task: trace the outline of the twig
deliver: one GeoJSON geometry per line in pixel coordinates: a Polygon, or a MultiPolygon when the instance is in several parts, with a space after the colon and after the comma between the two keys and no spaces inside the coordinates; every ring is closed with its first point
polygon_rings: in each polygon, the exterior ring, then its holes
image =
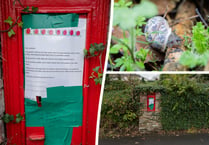
{"type": "Polygon", "coordinates": [[[201,20],[204,24],[207,28],[208,26],[207,24],[201,15],[197,7],[195,11],[196,11],[196,12],[199,16],[201,20]]]}
{"type": "Polygon", "coordinates": [[[168,12],[168,4],[166,7],[166,10],[165,10],[163,18],[165,18],[168,12]]]}
{"type": "Polygon", "coordinates": [[[180,22],[192,19],[199,17],[199,15],[194,15],[196,16],[192,16],[184,19],[176,20],[175,20],[171,26],[171,27],[175,25],[180,22]]]}
{"type": "Polygon", "coordinates": [[[11,30],[18,22],[19,18],[19,16],[18,16],[14,24],[10,26],[7,30],[0,30],[0,33],[7,32],[11,30]]]}
{"type": "Polygon", "coordinates": [[[18,2],[22,8],[25,8],[21,2],[20,1],[20,0],[14,0],[13,3],[15,3],[17,1],[18,1],[18,2]]]}

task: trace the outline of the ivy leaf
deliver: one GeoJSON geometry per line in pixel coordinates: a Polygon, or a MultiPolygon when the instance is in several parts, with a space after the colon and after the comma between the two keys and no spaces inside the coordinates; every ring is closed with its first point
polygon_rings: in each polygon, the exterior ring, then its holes
{"type": "Polygon", "coordinates": [[[90,46],[89,51],[92,57],[93,55],[94,57],[95,50],[92,46],[91,48],[90,46]]]}
{"type": "Polygon", "coordinates": [[[99,72],[100,66],[95,67],[93,70],[94,71],[97,73],[99,72]]]}
{"type": "Polygon", "coordinates": [[[96,85],[101,84],[102,83],[102,79],[100,78],[95,78],[94,80],[96,85]]]}
{"type": "Polygon", "coordinates": [[[14,120],[14,116],[13,115],[5,114],[2,118],[2,119],[5,123],[9,123],[9,122],[14,120]]]}
{"type": "Polygon", "coordinates": [[[38,11],[38,7],[36,7],[32,6],[32,12],[35,13],[38,11]]]}
{"type": "Polygon", "coordinates": [[[9,24],[11,26],[13,24],[12,17],[9,16],[5,21],[4,19],[4,22],[9,24]]]}
{"type": "Polygon", "coordinates": [[[17,26],[22,28],[23,26],[23,22],[21,21],[17,24],[19,25],[17,26]]]}
{"type": "Polygon", "coordinates": [[[29,7],[28,5],[27,7],[26,7],[21,11],[26,12],[30,12],[29,7]]]}
{"type": "Polygon", "coordinates": [[[98,78],[100,78],[104,75],[102,73],[98,73],[98,78]]]}
{"type": "Polygon", "coordinates": [[[11,37],[14,35],[15,35],[15,33],[13,29],[12,29],[8,32],[8,36],[11,37]]]}
{"type": "Polygon", "coordinates": [[[88,54],[88,52],[85,48],[84,50],[84,56],[87,56],[88,54]]]}
{"type": "Polygon", "coordinates": [[[22,121],[23,119],[23,115],[22,117],[20,113],[19,113],[17,114],[16,115],[16,123],[18,123],[22,121]]]}

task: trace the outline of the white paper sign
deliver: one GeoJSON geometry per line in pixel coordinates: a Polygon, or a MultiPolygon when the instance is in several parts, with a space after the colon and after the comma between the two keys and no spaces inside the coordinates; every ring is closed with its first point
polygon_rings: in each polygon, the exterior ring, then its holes
{"type": "Polygon", "coordinates": [[[79,23],[78,27],[61,28],[43,29],[24,29],[24,54],[25,76],[25,97],[36,101],[36,96],[40,96],[43,98],[47,98],[46,92],[46,88],[50,87],[63,86],[82,86],[83,74],[83,70],[84,56],[83,51],[85,47],[86,41],[86,19],[79,19],[79,23]]]}
{"type": "Polygon", "coordinates": [[[154,98],[149,98],[149,105],[154,104],[154,98]]]}

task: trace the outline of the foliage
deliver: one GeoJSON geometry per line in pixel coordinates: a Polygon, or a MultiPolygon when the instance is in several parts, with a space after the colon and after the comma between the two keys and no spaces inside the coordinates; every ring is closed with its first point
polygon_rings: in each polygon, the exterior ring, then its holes
{"type": "MultiPolygon", "coordinates": [[[[146,34],[142,33],[141,25],[146,24],[145,21],[145,17],[149,17],[153,16],[157,14],[157,10],[156,6],[152,3],[148,1],[143,0],[140,4],[132,7],[129,7],[133,4],[128,1],[124,0],[121,0],[117,2],[119,3],[115,3],[114,12],[114,20],[113,25],[116,26],[116,25],[120,27],[124,32],[124,37],[121,39],[112,36],[112,39],[118,42],[117,44],[111,46],[110,50],[110,54],[116,54],[120,51],[124,52],[123,53],[123,57],[119,58],[114,61],[115,65],[111,64],[114,68],[118,68],[119,67],[121,71],[128,70],[126,71],[143,70],[144,68],[144,62],[149,52],[149,51],[142,48],[140,50],[136,50],[135,46],[136,44],[136,37],[138,36],[144,35],[146,34]],[[127,31],[130,35],[126,38],[125,31],[127,31]]],[[[138,42],[140,43],[144,43],[148,44],[149,43],[143,42],[138,42]]]]}
{"type": "Polygon", "coordinates": [[[95,84],[98,85],[96,84],[101,84],[102,82],[103,75],[102,64],[102,54],[105,48],[104,44],[102,43],[99,44],[95,43],[94,44],[90,44],[90,46],[89,50],[85,49],[84,50],[84,54],[86,58],[89,58],[99,56],[100,66],[95,67],[92,72],[90,77],[88,78],[93,79],[94,79],[95,84]]]}
{"type": "Polygon", "coordinates": [[[120,0],[116,3],[114,3],[114,7],[116,8],[117,7],[128,7],[132,5],[134,3],[132,1],[124,0],[120,0]]]}
{"type": "Polygon", "coordinates": [[[113,76],[119,80],[111,80],[111,75],[107,75],[106,80],[104,93],[103,98],[102,110],[101,115],[101,130],[103,130],[103,133],[109,136],[108,131],[119,133],[122,129],[126,133],[123,129],[136,125],[134,126],[138,127],[138,118],[141,114],[140,107],[144,104],[140,104],[140,95],[143,94],[156,92],[160,92],[162,98],[159,98],[161,107],[160,118],[161,123],[164,130],[178,130],[196,128],[209,128],[209,74],[180,74],[182,75],[174,74],[164,74],[160,76],[160,80],[152,82],[136,81],[129,79],[126,81],[122,80],[121,76],[117,75],[113,76]]]}
{"type": "Polygon", "coordinates": [[[165,93],[162,93],[161,100],[161,114],[160,112],[162,126],[164,130],[183,130],[193,128],[208,128],[209,126],[209,95],[208,97],[209,91],[209,85],[208,80],[203,84],[197,81],[196,77],[192,75],[165,75],[163,81],[162,79],[162,84],[166,89],[165,88],[165,93]]]}
{"type": "MultiPolygon", "coordinates": [[[[4,19],[4,23],[6,23],[10,26],[9,27],[7,30],[0,30],[0,32],[7,32],[9,38],[10,37],[11,37],[15,35],[16,34],[13,28],[14,27],[17,25],[22,28],[23,24],[23,22],[21,21],[19,21],[19,15],[17,18],[15,21],[15,23],[13,20],[11,16],[7,16],[9,17],[5,20],[4,19]]],[[[24,7],[20,1],[20,0],[14,0],[13,3],[14,6],[16,3],[16,1],[19,1],[18,2],[23,9],[22,10],[23,12],[30,13],[36,13],[38,11],[38,7],[31,6],[33,7],[30,8],[29,6],[25,7],[24,7]]]]}
{"type": "Polygon", "coordinates": [[[0,118],[6,123],[10,123],[11,122],[15,123],[19,123],[24,119],[23,116],[22,117],[20,113],[16,114],[15,122],[14,119],[14,115],[11,115],[7,113],[8,114],[6,114],[2,117],[0,118]]]}
{"type": "Polygon", "coordinates": [[[188,37],[185,37],[185,44],[188,50],[183,53],[180,58],[180,62],[181,64],[190,68],[193,68],[199,66],[206,66],[209,60],[209,28],[205,29],[204,25],[200,22],[198,22],[193,28],[192,32],[193,34],[192,38],[190,38],[190,41],[192,41],[192,44],[190,44],[188,43],[189,39],[188,37]]]}
{"type": "Polygon", "coordinates": [[[136,84],[137,84],[137,80],[129,79],[129,81],[116,80],[112,81],[106,83],[104,91],[102,107],[101,116],[101,127],[104,131],[105,134],[108,134],[110,132],[117,132],[122,130],[125,132],[122,133],[126,133],[124,130],[126,130],[132,126],[137,126],[138,122],[138,117],[140,114],[140,109],[139,97],[135,97],[133,94],[133,89],[136,84]]]}
{"type": "Polygon", "coordinates": [[[136,96],[140,96],[140,94],[148,93],[152,93],[159,92],[163,93],[165,89],[164,86],[161,85],[159,81],[154,81],[156,82],[144,82],[143,84],[137,85],[134,89],[134,91],[136,96]]]}

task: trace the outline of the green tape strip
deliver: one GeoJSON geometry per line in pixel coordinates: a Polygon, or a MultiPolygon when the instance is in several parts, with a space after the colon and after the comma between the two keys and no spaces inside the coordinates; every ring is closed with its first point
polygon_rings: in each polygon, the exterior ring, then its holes
{"type": "Polygon", "coordinates": [[[24,24],[23,25],[23,29],[28,28],[36,29],[43,28],[54,28],[71,27],[76,27],[78,26],[79,16],[78,14],[74,14],[70,13],[72,14],[24,14],[22,15],[22,19],[24,24]]]}
{"type": "Polygon", "coordinates": [[[55,127],[45,127],[45,141],[44,145],[70,145],[71,143],[72,138],[73,128],[63,128],[57,127],[53,126],[55,127]]]}
{"type": "Polygon", "coordinates": [[[37,102],[26,98],[25,101],[26,126],[29,127],[35,127],[44,126],[45,130],[46,140],[45,139],[45,144],[50,145],[66,145],[66,142],[70,144],[72,136],[72,131],[73,127],[77,127],[82,125],[83,103],[83,99],[82,92],[83,88],[82,86],[78,86],[68,87],[60,86],[62,87],[57,87],[47,88],[47,98],[42,98],[42,107],[38,107],[37,102]]]}

